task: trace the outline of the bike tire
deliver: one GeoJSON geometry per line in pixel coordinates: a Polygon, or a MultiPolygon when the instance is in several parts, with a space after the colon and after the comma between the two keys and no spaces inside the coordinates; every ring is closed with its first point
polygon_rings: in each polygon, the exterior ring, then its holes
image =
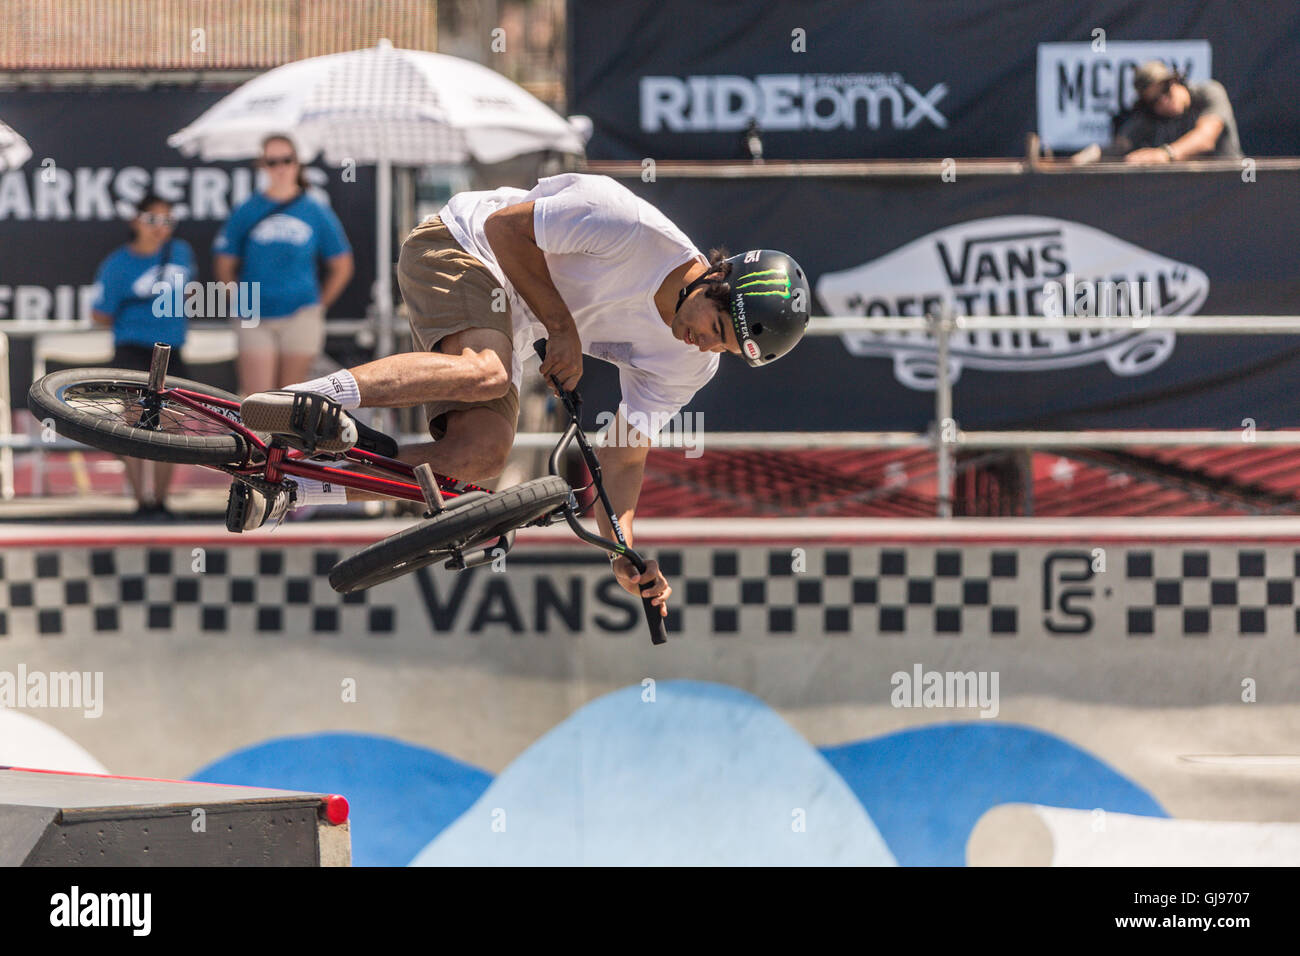
{"type": "MultiPolygon", "coordinates": [[[[74,386],[147,386],[150,373],[143,371],[103,368],[73,368],[50,373],[33,383],[28,394],[28,410],[40,420],[53,419],[59,435],[101,450],[129,457],[182,464],[218,465],[242,461],[246,453],[246,441],[234,430],[223,434],[202,435],[148,430],[124,421],[115,421],[69,404],[63,396],[74,386]]],[[[239,402],[239,397],[207,384],[168,375],[164,384],[170,388],[176,387],[228,401],[239,402]]]]}
{"type": "Polygon", "coordinates": [[[568,483],[558,476],[546,476],[525,482],[458,508],[453,506],[434,517],[379,541],[339,562],[330,572],[329,581],[334,590],[345,594],[375,586],[447,557],[454,547],[465,548],[493,540],[562,506],[572,492],[568,483]]]}

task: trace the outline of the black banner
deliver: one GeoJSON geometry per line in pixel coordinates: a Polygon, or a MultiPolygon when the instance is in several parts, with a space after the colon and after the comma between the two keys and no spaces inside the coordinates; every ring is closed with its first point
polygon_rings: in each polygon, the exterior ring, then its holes
{"type": "MultiPolygon", "coordinates": [[[[1091,173],[964,177],[958,163],[956,180],[893,178],[627,179],[626,184],[673,219],[703,249],[724,243],[733,251],[761,247],[788,250],[811,276],[817,315],[921,315],[946,301],[961,315],[1051,314],[1085,315],[1290,314],[1300,312],[1300,276],[1294,267],[1300,229],[1292,210],[1300,172],[1261,171],[1255,179],[1235,173],[1091,173]]],[[[1182,335],[1152,330],[1096,332],[966,333],[952,338],[955,414],[963,428],[1056,427],[1240,427],[1247,418],[1261,427],[1300,426],[1295,384],[1300,378],[1300,337],[1281,335],[1182,335]]],[[[923,430],[934,418],[934,341],[909,334],[808,337],[792,354],[770,368],[754,370],[724,356],[719,373],[690,405],[712,430],[923,430]]],[[[613,376],[593,361],[584,384],[593,413],[617,401],[613,376]]]]}
{"type": "Polygon", "coordinates": [[[1295,53],[1300,41],[1300,7],[1285,0],[1183,4],[1041,0],[1030,3],[934,0],[829,0],[799,4],[754,0],[720,3],[674,0],[614,4],[569,0],[570,112],[591,116],[596,130],[587,150],[590,159],[748,159],[744,133],[752,120],[758,122],[765,158],[967,157],[1024,155],[1025,134],[1040,127],[1063,148],[1081,135],[1108,130],[1108,114],[1132,103],[1131,74],[1138,61],[1155,55],[1189,72],[1189,80],[1217,79],[1226,87],[1235,109],[1246,155],[1300,154],[1300,135],[1292,118],[1300,89],[1295,53]],[[1041,44],[1067,44],[1046,53],[1041,44]]]}
{"type": "MultiPolygon", "coordinates": [[[[211,243],[232,208],[249,195],[256,181],[250,164],[212,163],[184,156],[166,144],[167,137],[192,121],[227,92],[176,87],[112,88],[67,90],[13,90],[0,93],[0,117],[28,140],[34,154],[22,168],[0,173],[0,329],[9,321],[88,320],[95,272],[103,258],[128,239],[132,204],[150,189],[175,203],[176,235],[194,246],[201,281],[211,280],[211,243]]],[[[308,168],[313,194],[328,201],[340,218],[354,252],[357,272],[330,315],[353,318],[365,316],[375,271],[375,169],[362,166],[345,182],[341,169],[308,168]]],[[[16,399],[25,397],[28,341],[16,339],[11,343],[16,399]]]]}

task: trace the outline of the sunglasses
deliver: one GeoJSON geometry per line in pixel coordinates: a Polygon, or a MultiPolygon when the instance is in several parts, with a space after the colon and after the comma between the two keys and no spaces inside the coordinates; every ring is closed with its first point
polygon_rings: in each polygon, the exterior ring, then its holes
{"type": "Polygon", "coordinates": [[[1143,102],[1149,106],[1153,105],[1166,95],[1168,94],[1175,81],[1172,79],[1166,79],[1152,86],[1143,97],[1143,102]]]}
{"type": "Polygon", "coordinates": [[[175,224],[175,219],[168,215],[160,214],[144,213],[139,216],[140,222],[146,225],[151,225],[170,226],[175,224]]]}
{"type": "Polygon", "coordinates": [[[283,165],[293,165],[297,163],[296,157],[288,157],[280,156],[278,157],[267,157],[262,159],[262,164],[268,168],[272,168],[283,165]]]}

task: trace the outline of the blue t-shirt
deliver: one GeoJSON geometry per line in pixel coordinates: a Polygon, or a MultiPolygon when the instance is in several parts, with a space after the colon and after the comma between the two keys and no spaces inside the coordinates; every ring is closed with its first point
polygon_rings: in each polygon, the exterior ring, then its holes
{"type": "Polygon", "coordinates": [[[124,245],[112,253],[102,262],[96,275],[96,296],[91,308],[112,316],[115,345],[132,344],[151,346],[159,341],[179,348],[185,341],[187,322],[183,309],[174,309],[175,292],[163,293],[161,297],[153,291],[155,283],[162,281],[175,288],[178,282],[181,289],[195,275],[195,258],[191,246],[182,239],[174,239],[150,256],[139,255],[124,245]],[[162,261],[164,250],[168,260],[165,266],[162,261]],[[154,309],[161,299],[162,307],[154,309]]]}
{"type": "Polygon", "coordinates": [[[213,248],[215,253],[241,258],[240,282],[259,282],[260,312],[263,318],[286,317],[303,307],[320,301],[316,256],[328,259],[352,251],[341,224],[333,211],[305,194],[301,195],[282,211],[270,216],[265,214],[280,204],[257,192],[236,209],[216,236],[213,248]]]}

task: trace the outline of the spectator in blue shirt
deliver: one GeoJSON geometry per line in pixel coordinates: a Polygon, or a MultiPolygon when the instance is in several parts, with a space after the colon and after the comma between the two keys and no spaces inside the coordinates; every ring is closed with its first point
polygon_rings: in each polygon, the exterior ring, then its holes
{"type": "Polygon", "coordinates": [[[220,282],[253,284],[241,288],[241,301],[258,303],[256,317],[239,316],[233,321],[239,338],[238,375],[242,394],[274,389],[307,379],[313,362],[323,353],[325,341],[324,315],[349,282],[353,273],[353,259],[348,241],[335,212],[307,195],[305,176],[293,142],[287,136],[273,135],[264,140],[258,165],[266,171],[268,185],[234,210],[214,241],[214,273],[220,282]],[[326,274],[323,283],[318,280],[317,258],[325,260],[326,274]]]}
{"type": "MultiPolygon", "coordinates": [[[[94,323],[112,327],[115,352],[111,367],[147,371],[150,366],[153,346],[157,341],[173,346],[168,368],[169,376],[190,377],[179,352],[186,339],[187,321],[183,309],[175,308],[174,286],[178,281],[182,289],[195,275],[195,256],[188,242],[174,237],[170,202],[150,193],[141,199],[131,223],[132,240],[111,253],[100,265],[95,278],[96,296],[91,310],[94,323]],[[155,285],[161,281],[169,285],[166,292],[155,292],[155,285]]],[[[143,460],[126,458],[124,463],[141,515],[166,516],[165,498],[172,479],[172,463],[151,462],[152,488],[146,485],[143,460]]]]}

